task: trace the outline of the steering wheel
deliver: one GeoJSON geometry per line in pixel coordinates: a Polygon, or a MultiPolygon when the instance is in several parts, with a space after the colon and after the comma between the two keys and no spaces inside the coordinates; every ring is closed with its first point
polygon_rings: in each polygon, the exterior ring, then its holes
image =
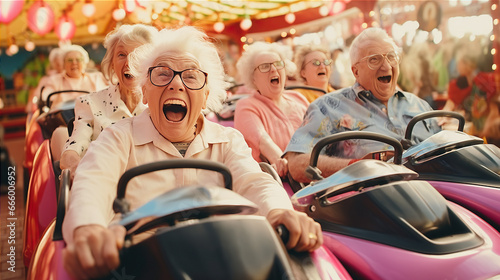
{"type": "Polygon", "coordinates": [[[315,182],[295,193],[292,197],[292,203],[299,208],[318,203],[325,205],[329,204],[328,198],[337,195],[359,190],[368,187],[382,185],[392,182],[416,178],[418,174],[402,165],[402,156],[403,148],[401,143],[396,139],[379,133],[362,131],[349,131],[338,133],[325,137],[318,141],[311,152],[310,165],[306,170],[307,175],[315,182]],[[379,160],[363,160],[342,169],[327,178],[323,178],[320,171],[317,167],[318,159],[321,151],[326,145],[349,139],[364,139],[382,142],[391,145],[394,149],[394,156],[393,163],[389,163],[379,160]]]}
{"type": "Polygon", "coordinates": [[[126,201],[125,196],[127,185],[130,180],[137,176],[160,170],[188,168],[209,170],[219,172],[223,176],[225,184],[224,187],[229,190],[232,190],[232,176],[230,171],[226,166],[221,163],[207,160],[181,159],[175,159],[171,160],[167,160],[149,163],[132,168],[126,171],[119,180],[117,187],[117,196],[113,205],[114,212],[125,214],[130,211],[130,204],[126,201]]]}
{"type": "Polygon", "coordinates": [[[301,207],[316,203],[318,199],[320,203],[329,204],[327,198],[352,191],[356,191],[368,187],[386,184],[390,182],[416,178],[419,174],[401,165],[403,148],[401,143],[396,139],[379,133],[362,131],[348,131],[338,133],[325,137],[318,141],[311,152],[310,165],[306,170],[307,175],[315,182],[295,193],[292,197],[292,201],[295,206],[301,207]],[[326,145],[349,139],[364,139],[378,141],[391,145],[394,149],[394,156],[393,163],[389,163],[379,160],[363,160],[342,169],[327,178],[323,178],[320,171],[317,167],[318,159],[321,151],[326,145]]]}
{"type": "Polygon", "coordinates": [[[306,173],[314,180],[319,180],[324,178],[320,176],[321,172],[317,168],[317,164],[319,157],[321,151],[326,145],[345,140],[354,139],[363,139],[379,141],[390,145],[394,147],[394,163],[399,165],[402,161],[402,156],[403,148],[400,142],[396,139],[388,136],[373,132],[361,131],[348,131],[346,132],[342,132],[327,136],[318,141],[313,148],[310,159],[310,166],[306,169],[306,173]]]}
{"type": "Polygon", "coordinates": [[[78,90],[63,90],[59,91],[56,91],[51,93],[47,96],[46,103],[45,103],[48,108],[50,108],[52,104],[51,99],[54,95],[56,95],[64,93],[77,93],[88,94],[89,92],[90,91],[78,90]]]}
{"type": "Polygon", "coordinates": [[[405,138],[401,141],[404,149],[407,149],[412,146],[411,138],[414,126],[420,121],[431,118],[438,117],[449,117],[457,119],[459,122],[458,131],[463,131],[465,123],[465,117],[459,113],[455,112],[438,110],[432,111],[426,112],[419,114],[411,119],[407,126],[405,133],[405,138]]]}

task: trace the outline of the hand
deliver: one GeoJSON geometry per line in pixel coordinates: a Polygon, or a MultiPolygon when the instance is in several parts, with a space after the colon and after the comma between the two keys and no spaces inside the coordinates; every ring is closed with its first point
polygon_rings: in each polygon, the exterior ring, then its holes
{"type": "Polygon", "coordinates": [[[288,171],[288,163],[287,159],[281,158],[280,158],[273,164],[270,165],[277,171],[277,172],[279,176],[283,178],[284,177],[287,175],[288,171]]]}
{"type": "Polygon", "coordinates": [[[62,153],[60,161],[60,166],[61,170],[65,169],[69,169],[70,171],[71,180],[73,180],[75,173],[75,171],[81,159],[79,155],[75,151],[69,150],[67,150],[62,153]]]}
{"type": "Polygon", "coordinates": [[[323,244],[323,238],[320,225],[304,213],[293,210],[283,209],[273,209],[268,213],[267,218],[271,225],[275,228],[282,223],[289,231],[289,240],[285,247],[288,249],[293,249],[296,251],[312,251],[317,249],[323,244]]]}
{"type": "Polygon", "coordinates": [[[119,251],[123,246],[126,230],[123,226],[113,225],[108,228],[98,225],[89,225],[79,227],[74,230],[74,239],[72,244],[68,244],[63,251],[63,260],[65,269],[74,279],[84,279],[104,277],[119,266],[119,251]]]}

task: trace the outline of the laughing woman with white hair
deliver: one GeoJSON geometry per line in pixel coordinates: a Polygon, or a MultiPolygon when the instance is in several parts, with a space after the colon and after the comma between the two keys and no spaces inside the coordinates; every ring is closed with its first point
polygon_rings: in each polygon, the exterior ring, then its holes
{"type": "MultiPolygon", "coordinates": [[[[80,90],[92,92],[103,89],[109,85],[109,82],[106,80],[101,72],[86,72],[86,68],[89,61],[89,56],[87,51],[82,47],[78,45],[72,45],[61,48],[62,54],[64,71],[58,74],[52,75],[47,82],[43,91],[42,100],[45,101],[49,94],[56,91],[67,90],[80,90]]],[[[74,99],[79,95],[71,94],[60,94],[51,101],[53,106],[68,100],[74,99]]]]}
{"type": "Polygon", "coordinates": [[[104,42],[104,46],[107,50],[101,64],[104,76],[113,84],[109,87],[78,98],[75,104],[75,121],[72,135],[66,140],[60,162],[61,169],[70,169],[72,177],[80,160],[87,150],[90,142],[96,139],[104,128],[122,119],[138,115],[147,107],[142,102],[142,91],[135,83],[134,76],[130,74],[127,57],[134,49],[144,44],[152,42],[158,31],[155,27],[141,24],[128,25],[124,24],[118,27],[107,35],[104,42]]]}
{"type": "Polygon", "coordinates": [[[290,59],[292,52],[288,47],[275,43],[256,42],[248,47],[237,62],[238,73],[245,85],[256,90],[250,97],[239,101],[236,106],[234,120],[234,125],[243,135],[246,141],[251,148],[254,159],[258,161],[267,161],[276,169],[280,177],[284,177],[288,173],[287,160],[281,157],[292,135],[300,125],[309,103],[301,93],[284,89],[288,73],[294,73],[296,69],[295,65],[290,59]]]}
{"type": "MultiPolygon", "coordinates": [[[[86,50],[82,47],[78,45],[72,45],[62,48],[62,52],[64,72],[50,76],[42,93],[42,101],[46,101],[48,96],[53,92],[67,90],[78,90],[92,92],[106,88],[109,84],[101,72],[86,72],[86,68],[89,61],[89,56],[86,50]]],[[[52,157],[54,161],[59,161],[63,150],[64,144],[68,137],[67,127],[61,126],[54,130],[51,137],[51,144],[52,157]]],[[[72,92],[56,94],[55,97],[51,97],[50,104],[50,108],[57,108],[58,105],[68,101],[74,100],[83,94],[82,93],[72,92]]]]}
{"type": "MultiPolygon", "coordinates": [[[[305,214],[294,211],[286,193],[270,175],[261,171],[259,164],[252,159],[251,151],[238,131],[209,121],[202,114],[203,109],[217,110],[225,96],[224,70],[216,48],[204,33],[192,27],[183,27],[175,30],[163,30],[156,36],[157,40],[137,48],[129,56],[130,71],[143,91],[143,102],[149,106],[141,115],[120,121],[104,130],[96,140],[91,143],[87,152],[79,164],[72,187],[69,208],[63,224],[63,235],[67,245],[63,253],[65,269],[72,275],[79,278],[93,278],[104,276],[119,265],[119,250],[123,245],[126,230],[122,226],[110,225],[114,218],[112,207],[120,176],[130,168],[160,160],[187,158],[219,161],[230,169],[233,179],[233,190],[258,205],[260,214],[266,216],[273,227],[283,223],[290,231],[290,237],[286,247],[301,251],[317,249],[322,243],[321,227],[305,214]]],[[[224,185],[223,178],[206,170],[180,169],[145,174],[134,179],[128,185],[126,195],[132,211],[153,198],[171,189],[189,185],[224,185]]]]}

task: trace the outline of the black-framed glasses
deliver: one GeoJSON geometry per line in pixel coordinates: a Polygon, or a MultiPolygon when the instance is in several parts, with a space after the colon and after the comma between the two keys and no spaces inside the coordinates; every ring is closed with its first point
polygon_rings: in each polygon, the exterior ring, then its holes
{"type": "Polygon", "coordinates": [[[326,59],[322,61],[315,59],[314,59],[310,61],[305,64],[311,63],[315,66],[319,67],[322,64],[326,66],[328,66],[332,64],[332,60],[330,59],[326,59]]]}
{"type": "Polygon", "coordinates": [[[366,60],[367,64],[370,69],[375,70],[379,68],[383,63],[386,58],[389,63],[392,67],[393,67],[397,66],[400,62],[400,57],[398,53],[394,51],[391,51],[385,54],[375,54],[364,57],[357,62],[356,64],[362,62],[360,61],[366,60]]]}
{"type": "Polygon", "coordinates": [[[255,72],[255,69],[259,69],[260,72],[263,73],[269,72],[271,69],[271,65],[274,65],[277,70],[283,69],[285,65],[284,61],[274,61],[276,62],[268,63],[263,63],[257,66],[254,70],[255,72]]]}
{"type": "Polygon", "coordinates": [[[165,86],[171,83],[175,76],[179,75],[183,84],[189,89],[194,90],[198,90],[204,87],[207,81],[208,74],[199,69],[187,69],[180,71],[176,71],[167,66],[155,66],[149,68],[148,73],[152,84],[159,87],[165,86]]]}

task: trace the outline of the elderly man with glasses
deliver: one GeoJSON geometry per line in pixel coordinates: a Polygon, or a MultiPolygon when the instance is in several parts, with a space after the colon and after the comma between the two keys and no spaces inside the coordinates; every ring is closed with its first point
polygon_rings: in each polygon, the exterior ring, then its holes
{"type": "MultiPolygon", "coordinates": [[[[368,28],[358,35],[352,44],[350,49],[351,69],[356,79],[355,85],[325,95],[317,99],[309,106],[303,123],[293,135],[286,149],[283,157],[288,160],[289,173],[294,180],[301,182],[309,182],[304,171],[309,164],[311,150],[320,139],[326,136],[345,131],[369,131],[379,133],[399,139],[403,138],[407,124],[414,116],[432,109],[428,103],[413,94],[399,90],[397,86],[401,58],[399,48],[383,29],[377,28],[368,28]]],[[[368,140],[347,140],[328,146],[320,157],[317,167],[321,170],[324,177],[328,176],[359,159],[365,158],[373,152],[390,149],[387,144],[368,140]]],[[[442,128],[433,120],[418,123],[414,128],[413,139],[418,142],[437,132],[442,128]]]]}

